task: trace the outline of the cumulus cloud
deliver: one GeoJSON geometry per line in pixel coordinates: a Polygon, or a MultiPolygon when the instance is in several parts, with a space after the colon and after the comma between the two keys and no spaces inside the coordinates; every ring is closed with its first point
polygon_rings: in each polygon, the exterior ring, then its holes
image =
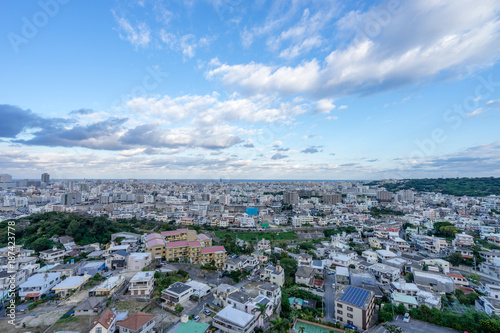
{"type": "Polygon", "coordinates": [[[275,154],[270,158],[273,160],[278,160],[283,159],[288,157],[287,155],[279,154],[281,153],[277,153],[275,154]]]}
{"type": "Polygon", "coordinates": [[[337,22],[338,30],[352,36],[345,47],[335,49],[322,60],[314,59],[304,61],[296,66],[272,66],[260,63],[238,64],[234,65],[222,64],[205,72],[207,78],[221,80],[225,85],[239,87],[242,92],[249,94],[265,93],[271,91],[285,95],[300,94],[331,98],[349,95],[370,93],[419,82],[438,75],[442,77],[457,76],[494,63],[500,52],[500,22],[498,18],[500,11],[500,2],[492,0],[479,2],[469,0],[459,2],[406,2],[400,6],[399,12],[391,17],[389,24],[381,29],[378,35],[369,38],[361,28],[367,22],[371,22],[379,7],[372,8],[365,12],[351,12],[337,22]],[[415,17],[421,18],[415,21],[415,17]]]}
{"type": "Polygon", "coordinates": [[[311,146],[302,150],[301,153],[312,154],[318,153],[322,151],[322,150],[319,149],[323,147],[321,146],[311,146]]]}
{"type": "Polygon", "coordinates": [[[34,113],[30,110],[24,110],[16,106],[4,104],[0,106],[0,119],[3,119],[0,123],[0,137],[7,138],[14,138],[25,130],[50,127],[67,123],[66,120],[58,118],[44,118],[34,113]]]}

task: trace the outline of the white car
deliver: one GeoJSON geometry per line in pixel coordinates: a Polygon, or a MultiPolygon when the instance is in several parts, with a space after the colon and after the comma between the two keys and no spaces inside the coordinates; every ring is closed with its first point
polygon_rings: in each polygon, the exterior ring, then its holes
{"type": "Polygon", "coordinates": [[[408,322],[410,321],[410,317],[409,313],[405,313],[403,320],[403,322],[408,322]]]}

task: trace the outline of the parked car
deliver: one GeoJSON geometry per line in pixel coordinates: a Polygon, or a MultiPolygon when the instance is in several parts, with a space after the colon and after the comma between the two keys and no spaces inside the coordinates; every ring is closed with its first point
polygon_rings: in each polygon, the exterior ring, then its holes
{"type": "Polygon", "coordinates": [[[204,310],[203,313],[208,316],[212,313],[208,310],[204,310]]]}
{"type": "Polygon", "coordinates": [[[200,317],[199,316],[195,316],[193,319],[193,321],[199,321],[200,317]]]}
{"type": "Polygon", "coordinates": [[[324,292],[324,290],[323,289],[318,287],[318,288],[315,289],[319,292],[324,292]]]}
{"type": "Polygon", "coordinates": [[[356,326],[349,324],[348,324],[344,326],[344,328],[348,328],[356,331],[358,330],[356,326]]]}
{"type": "Polygon", "coordinates": [[[403,322],[408,322],[410,321],[410,317],[409,313],[405,313],[403,320],[403,322]]]}
{"type": "Polygon", "coordinates": [[[244,291],[247,289],[245,287],[241,287],[241,290],[244,291]]]}

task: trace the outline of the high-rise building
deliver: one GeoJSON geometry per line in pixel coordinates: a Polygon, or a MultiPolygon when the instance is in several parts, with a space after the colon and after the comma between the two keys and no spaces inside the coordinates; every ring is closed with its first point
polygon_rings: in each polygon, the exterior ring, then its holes
{"type": "Polygon", "coordinates": [[[41,176],[41,182],[47,184],[49,184],[50,180],[50,175],[47,173],[43,173],[41,176]]]}
{"type": "Polygon", "coordinates": [[[391,202],[393,198],[393,193],[388,191],[378,191],[377,194],[377,200],[380,202],[391,202]]]}
{"type": "Polygon", "coordinates": [[[326,204],[334,204],[341,203],[342,201],[342,195],[340,194],[324,194],[323,197],[323,202],[326,204]]]}
{"type": "Polygon", "coordinates": [[[0,174],[0,183],[8,183],[12,182],[12,176],[8,174],[0,174]]]}
{"type": "Polygon", "coordinates": [[[298,204],[299,200],[299,197],[297,192],[285,192],[283,196],[283,200],[285,204],[289,204],[293,205],[294,204],[298,204]]]}

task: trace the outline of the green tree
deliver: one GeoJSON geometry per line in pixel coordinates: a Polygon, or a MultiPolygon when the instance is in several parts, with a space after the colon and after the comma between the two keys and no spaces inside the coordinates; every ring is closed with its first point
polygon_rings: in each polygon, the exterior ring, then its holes
{"type": "Polygon", "coordinates": [[[447,259],[453,266],[457,266],[461,264],[462,262],[462,256],[459,252],[455,252],[451,254],[447,259]]]}
{"type": "Polygon", "coordinates": [[[279,317],[271,321],[271,329],[273,332],[280,333],[286,333],[287,331],[290,327],[290,322],[288,319],[284,319],[279,317]]]}
{"type": "Polygon", "coordinates": [[[184,309],[184,307],[179,304],[176,304],[175,308],[174,308],[176,312],[181,313],[184,309]]]}
{"type": "Polygon", "coordinates": [[[404,331],[401,328],[395,325],[386,323],[383,326],[386,330],[387,333],[401,333],[404,331]]]}

